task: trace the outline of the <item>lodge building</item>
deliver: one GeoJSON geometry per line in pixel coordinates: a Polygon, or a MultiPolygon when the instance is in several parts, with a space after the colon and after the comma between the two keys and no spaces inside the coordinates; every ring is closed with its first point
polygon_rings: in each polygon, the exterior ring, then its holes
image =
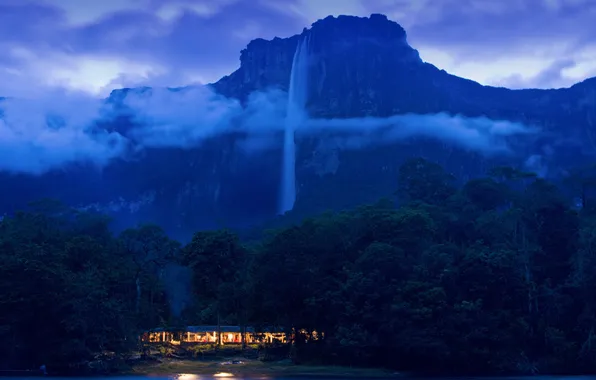
{"type": "MultiPolygon", "coordinates": [[[[182,329],[166,329],[162,328],[154,329],[144,333],[141,338],[142,341],[148,343],[169,343],[177,345],[187,343],[191,344],[196,343],[214,344],[218,343],[218,326],[188,326],[182,329]]],[[[283,343],[287,342],[286,334],[282,331],[268,329],[264,331],[257,331],[252,327],[241,328],[240,326],[219,326],[219,331],[221,334],[221,344],[240,344],[243,342],[242,337],[244,333],[244,343],[248,344],[255,343],[272,343],[276,342],[283,343]]]]}

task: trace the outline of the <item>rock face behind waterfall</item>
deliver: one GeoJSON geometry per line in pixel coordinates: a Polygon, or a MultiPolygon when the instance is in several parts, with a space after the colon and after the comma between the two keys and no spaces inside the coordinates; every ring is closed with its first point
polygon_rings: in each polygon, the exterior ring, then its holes
{"type": "MultiPolygon", "coordinates": [[[[405,29],[380,14],[367,18],[343,16],[319,20],[301,34],[310,34],[311,66],[307,109],[311,116],[319,118],[377,116],[411,113],[428,114],[441,112],[472,117],[483,116],[533,124],[546,131],[545,137],[527,144],[512,142],[517,150],[514,162],[520,164],[528,160],[555,173],[575,162],[589,159],[596,147],[596,79],[590,79],[564,90],[513,90],[483,86],[475,82],[451,75],[420,59],[417,51],[408,45],[405,29]]],[[[273,217],[276,211],[280,183],[282,135],[278,136],[278,147],[256,153],[242,149],[246,136],[223,135],[190,150],[174,149],[149,150],[133,159],[115,161],[101,172],[89,167],[75,165],[38,177],[0,173],[2,192],[0,211],[9,211],[30,201],[47,196],[61,199],[78,206],[93,205],[103,210],[110,210],[122,226],[141,221],[156,221],[175,236],[184,238],[198,228],[246,225],[273,217]]],[[[296,212],[306,214],[333,208],[347,207],[391,194],[396,188],[397,168],[405,158],[421,155],[439,161],[457,176],[464,178],[482,173],[492,162],[478,154],[464,151],[450,144],[429,138],[419,138],[356,149],[345,149],[341,139],[327,133],[314,136],[304,136],[298,139],[296,212]]],[[[215,90],[226,96],[245,100],[252,91],[277,87],[287,91],[293,58],[300,35],[284,39],[254,40],[242,51],[240,69],[212,85],[215,90]]],[[[125,91],[144,91],[148,89],[127,89],[113,92],[111,99],[117,103],[125,91]]],[[[112,127],[124,131],[128,122],[124,118],[112,127]]]]}
{"type": "MultiPolygon", "coordinates": [[[[596,147],[596,78],[589,79],[568,89],[548,90],[513,90],[480,85],[473,81],[452,75],[420,59],[418,52],[407,43],[406,33],[401,26],[382,15],[373,15],[368,18],[345,16],[325,18],[316,22],[299,36],[283,39],[252,41],[241,54],[241,67],[215,84],[218,92],[243,99],[254,90],[277,86],[287,91],[293,54],[301,37],[310,34],[310,54],[313,62],[310,71],[308,111],[312,117],[323,118],[378,116],[413,113],[424,114],[445,113],[470,117],[486,116],[490,118],[521,122],[539,127],[546,132],[545,137],[529,145],[515,145],[518,155],[515,164],[529,161],[531,170],[540,171],[547,168],[552,174],[591,157],[596,147]]],[[[302,139],[299,143],[297,164],[298,208],[312,209],[341,208],[392,193],[396,186],[397,169],[404,158],[420,155],[439,161],[458,176],[465,178],[482,173],[492,163],[480,155],[462,151],[447,143],[419,138],[400,143],[349,151],[343,150],[332,136],[322,135],[317,138],[302,139]]]]}
{"type": "MultiPolygon", "coordinates": [[[[313,116],[345,117],[367,115],[389,115],[400,111],[387,102],[390,98],[398,98],[401,87],[407,84],[406,77],[414,86],[401,91],[410,99],[413,94],[428,95],[427,88],[420,88],[416,78],[409,77],[414,73],[425,74],[418,52],[407,44],[405,31],[402,27],[381,15],[372,15],[369,19],[349,16],[330,17],[315,22],[310,30],[305,29],[301,35],[285,39],[277,38],[271,41],[259,39],[252,41],[241,54],[241,67],[234,73],[221,79],[215,86],[222,94],[243,98],[253,91],[273,86],[288,90],[292,59],[300,37],[310,33],[310,46],[309,53],[314,63],[309,75],[312,79],[310,86],[310,110],[313,116]]],[[[403,108],[404,113],[423,111],[418,108],[403,108]]],[[[445,110],[428,108],[425,112],[433,112],[445,110]]]]}

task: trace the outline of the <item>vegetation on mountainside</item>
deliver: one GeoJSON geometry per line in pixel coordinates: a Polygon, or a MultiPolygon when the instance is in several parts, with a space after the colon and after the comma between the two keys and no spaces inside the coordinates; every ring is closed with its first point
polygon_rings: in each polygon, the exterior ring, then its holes
{"type": "Polygon", "coordinates": [[[401,370],[434,370],[438,372],[514,372],[518,373],[589,372],[596,370],[596,211],[595,175],[588,169],[575,172],[560,186],[510,168],[496,168],[485,178],[473,179],[461,187],[437,165],[418,158],[403,165],[395,185],[401,207],[389,199],[341,213],[327,213],[269,233],[258,243],[244,244],[232,231],[199,231],[186,247],[168,238],[158,226],[141,226],[112,236],[107,218],[73,210],[45,201],[0,222],[0,362],[3,367],[65,366],[90,361],[99,354],[125,354],[137,349],[139,332],[157,326],[210,323],[264,326],[274,325],[324,333],[324,339],[306,342],[299,336],[291,352],[293,362],[326,365],[355,365],[384,367],[401,370]],[[193,286],[189,304],[174,307],[167,272],[173,263],[190,268],[193,286]]]}

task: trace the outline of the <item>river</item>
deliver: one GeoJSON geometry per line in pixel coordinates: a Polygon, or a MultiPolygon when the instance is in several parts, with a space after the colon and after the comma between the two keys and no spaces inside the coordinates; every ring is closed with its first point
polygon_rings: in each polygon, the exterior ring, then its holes
{"type": "MultiPolygon", "coordinates": [[[[294,377],[268,377],[264,376],[258,377],[252,377],[236,376],[230,373],[222,372],[218,372],[211,375],[181,374],[166,375],[140,375],[118,376],[72,377],[50,377],[56,380],[152,380],[197,380],[248,379],[287,380],[304,379],[304,376],[294,377]]],[[[531,377],[523,377],[457,377],[433,378],[433,380],[454,380],[458,379],[475,380],[527,380],[531,377]]],[[[532,376],[531,379],[542,380],[595,380],[596,376],[532,376]]],[[[333,380],[343,380],[366,379],[366,377],[356,377],[352,376],[344,377],[333,376],[333,380]]],[[[2,377],[6,379],[19,379],[38,380],[40,377],[2,377]]],[[[329,380],[330,377],[309,376],[309,380],[329,380]]],[[[407,379],[407,377],[398,377],[396,378],[407,379]]],[[[377,376],[369,379],[379,379],[377,376]]],[[[416,377],[417,380],[422,378],[416,377]]]]}

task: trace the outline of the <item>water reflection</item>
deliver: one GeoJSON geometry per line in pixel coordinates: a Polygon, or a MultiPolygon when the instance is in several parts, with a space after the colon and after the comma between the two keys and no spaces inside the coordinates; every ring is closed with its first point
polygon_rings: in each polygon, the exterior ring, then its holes
{"type": "MultiPolygon", "coordinates": [[[[84,377],[52,377],[53,380],[213,380],[217,378],[228,378],[232,380],[246,379],[247,380],[298,380],[298,378],[290,376],[284,377],[253,376],[235,375],[231,373],[223,372],[215,372],[212,374],[206,374],[202,375],[192,374],[153,375],[136,376],[84,377]]],[[[433,380],[529,380],[529,377],[458,377],[431,378],[433,380]]],[[[532,376],[531,380],[596,380],[594,376],[532,376]]],[[[383,380],[431,380],[427,378],[417,377],[413,378],[405,376],[389,376],[383,380]]],[[[356,377],[348,376],[346,377],[336,377],[335,380],[373,380],[365,377],[356,377]]],[[[308,377],[308,380],[329,380],[329,378],[324,376],[308,377]]],[[[26,380],[36,380],[40,378],[36,377],[19,377],[19,379],[26,380]]],[[[13,377],[7,377],[8,380],[17,380],[13,377]]]]}
{"type": "Polygon", "coordinates": [[[179,380],[199,380],[200,378],[200,376],[196,374],[180,374],[176,376],[176,379],[179,380]]]}
{"type": "Polygon", "coordinates": [[[234,375],[232,373],[224,372],[219,372],[212,375],[215,377],[233,377],[234,375]]]}
{"type": "Polygon", "coordinates": [[[229,378],[234,377],[233,373],[217,371],[210,375],[203,375],[203,376],[195,374],[183,374],[185,373],[173,375],[168,377],[168,379],[172,380],[206,380],[212,378],[229,378]]]}

